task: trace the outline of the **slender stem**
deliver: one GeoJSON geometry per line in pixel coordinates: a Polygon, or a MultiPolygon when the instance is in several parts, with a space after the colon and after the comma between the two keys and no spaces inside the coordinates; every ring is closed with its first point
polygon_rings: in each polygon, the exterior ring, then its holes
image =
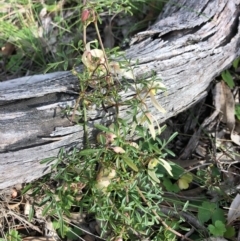
{"type": "MultiPolygon", "coordinates": [[[[106,55],[105,48],[104,48],[102,40],[100,34],[99,29],[97,24],[97,20],[95,19],[94,23],[98,38],[100,46],[103,52],[104,57],[106,62],[107,71],[110,72],[110,69],[107,56],[106,55]]],[[[113,84],[113,80],[111,75],[110,78],[110,83],[113,84]]]]}
{"type": "Polygon", "coordinates": [[[87,122],[88,124],[87,116],[87,112],[86,105],[83,99],[83,112],[84,126],[83,124],[84,132],[84,143],[87,148],[89,147],[88,131],[88,129],[87,122]]]}
{"type": "Polygon", "coordinates": [[[85,23],[83,26],[83,39],[84,49],[86,45],[86,32],[87,26],[85,23]]]}
{"type": "MultiPolygon", "coordinates": [[[[83,25],[83,39],[84,49],[86,45],[86,33],[87,25],[85,22],[83,25]]],[[[87,5],[86,4],[86,0],[83,0],[83,4],[82,2],[83,6],[87,5]]],[[[84,10],[84,6],[83,8],[84,10]]]]}
{"type": "Polygon", "coordinates": [[[79,92],[79,96],[77,100],[76,101],[73,112],[71,119],[71,122],[73,122],[75,118],[75,113],[78,106],[80,102],[81,96],[79,92]]]}

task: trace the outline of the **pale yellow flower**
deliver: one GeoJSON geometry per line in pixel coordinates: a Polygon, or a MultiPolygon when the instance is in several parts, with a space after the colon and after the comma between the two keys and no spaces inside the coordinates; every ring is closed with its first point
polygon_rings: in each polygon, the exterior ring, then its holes
{"type": "Polygon", "coordinates": [[[153,139],[157,138],[156,137],[156,134],[159,134],[161,133],[161,129],[158,122],[154,116],[149,112],[145,112],[147,113],[143,113],[141,116],[137,118],[138,122],[139,123],[135,123],[132,125],[132,129],[130,135],[132,136],[135,130],[137,125],[140,125],[147,126],[153,139]],[[155,121],[157,128],[157,133],[156,132],[154,124],[155,121]]]}
{"type": "Polygon", "coordinates": [[[157,134],[160,134],[161,133],[161,129],[158,122],[154,116],[149,112],[147,112],[147,114],[146,112],[140,121],[140,124],[143,124],[148,126],[150,133],[153,139],[157,138],[156,137],[156,132],[154,125],[154,120],[156,124],[158,129],[158,133],[157,134]]]}
{"type": "MultiPolygon", "coordinates": [[[[95,41],[88,42],[86,45],[85,50],[82,56],[82,61],[84,65],[88,68],[90,72],[92,72],[105,63],[105,60],[103,51],[99,49],[91,49],[89,44],[97,42],[97,40],[93,40],[95,41]]],[[[101,72],[102,70],[104,74],[104,68],[101,68],[101,72]]]]}

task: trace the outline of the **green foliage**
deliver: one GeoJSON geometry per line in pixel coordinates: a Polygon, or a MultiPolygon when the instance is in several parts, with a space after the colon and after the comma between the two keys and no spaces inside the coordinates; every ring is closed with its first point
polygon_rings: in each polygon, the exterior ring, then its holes
{"type": "Polygon", "coordinates": [[[235,70],[238,68],[239,64],[240,58],[238,58],[233,61],[233,66],[235,70]]]}
{"type": "Polygon", "coordinates": [[[235,107],[235,114],[238,120],[240,120],[240,104],[236,104],[235,107]]]}
{"type": "Polygon", "coordinates": [[[200,207],[199,205],[198,212],[198,218],[200,222],[205,223],[203,222],[207,222],[210,220],[214,223],[217,221],[226,222],[223,211],[221,208],[219,208],[217,203],[212,203],[208,201],[204,201],[200,207]]]}
{"type": "Polygon", "coordinates": [[[235,86],[232,76],[229,71],[230,70],[226,70],[224,71],[223,71],[221,75],[222,77],[222,78],[229,87],[232,88],[235,86]]]}
{"type": "Polygon", "coordinates": [[[223,221],[219,221],[219,220],[215,222],[213,226],[211,223],[208,227],[208,228],[213,236],[218,237],[222,237],[226,231],[225,225],[221,222],[223,221]]]}
{"type": "Polygon", "coordinates": [[[134,164],[133,160],[126,155],[122,155],[121,157],[123,160],[130,168],[136,172],[138,172],[138,169],[136,165],[134,164]]]}
{"type": "Polygon", "coordinates": [[[224,237],[230,239],[234,237],[236,233],[235,228],[232,226],[226,226],[225,229],[226,227],[226,232],[224,233],[224,237]]]}
{"type": "Polygon", "coordinates": [[[180,189],[176,183],[173,184],[169,178],[163,178],[163,184],[167,191],[176,193],[180,191],[180,189]]]}
{"type": "Polygon", "coordinates": [[[10,241],[21,241],[22,239],[18,231],[14,229],[9,230],[6,234],[6,239],[0,238],[0,241],[7,241],[5,240],[10,241]]]}

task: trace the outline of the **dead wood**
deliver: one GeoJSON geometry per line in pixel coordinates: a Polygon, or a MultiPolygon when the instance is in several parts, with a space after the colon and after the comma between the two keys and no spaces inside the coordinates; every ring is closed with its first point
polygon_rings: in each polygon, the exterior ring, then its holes
{"type": "MultiPolygon", "coordinates": [[[[166,114],[156,113],[157,117],[161,123],[173,116],[183,111],[206,96],[209,85],[215,77],[219,75],[221,71],[229,67],[234,59],[239,56],[240,51],[239,14],[239,0],[206,0],[202,1],[190,0],[181,0],[176,3],[170,0],[154,25],[146,31],[137,34],[132,40],[132,45],[126,52],[127,57],[134,62],[139,61],[134,68],[134,72],[137,79],[149,77],[154,73],[157,77],[162,79],[168,90],[167,95],[161,92],[157,97],[158,101],[167,110],[166,114]]],[[[53,74],[21,78],[0,83],[0,189],[19,183],[29,182],[44,175],[50,171],[50,167],[39,163],[42,159],[58,155],[59,150],[63,147],[68,150],[74,147],[81,147],[83,138],[83,131],[81,126],[72,124],[68,117],[64,115],[62,110],[67,106],[73,106],[78,96],[78,79],[70,72],[62,72],[53,74]]],[[[89,114],[89,128],[91,131],[94,123],[105,123],[111,120],[114,111],[110,108],[108,113],[101,109],[92,110],[89,114]]],[[[121,92],[123,99],[134,94],[130,88],[127,92],[121,92]]],[[[121,116],[126,115],[126,109],[121,109],[121,116]]],[[[148,100],[149,109],[153,108],[148,100]]]]}

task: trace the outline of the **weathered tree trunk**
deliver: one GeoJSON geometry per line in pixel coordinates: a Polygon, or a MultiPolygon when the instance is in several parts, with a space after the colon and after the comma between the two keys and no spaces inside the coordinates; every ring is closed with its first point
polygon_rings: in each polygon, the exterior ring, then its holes
{"type": "MultiPolygon", "coordinates": [[[[160,93],[157,97],[158,101],[167,110],[166,114],[156,113],[158,119],[162,122],[184,110],[206,96],[208,87],[212,80],[223,70],[230,66],[233,60],[240,55],[239,10],[239,0],[181,0],[176,3],[170,0],[155,24],[146,31],[139,33],[133,38],[131,47],[126,51],[127,57],[134,61],[138,60],[138,66],[133,70],[137,79],[144,75],[150,76],[152,71],[161,79],[168,89],[167,94],[160,93]]],[[[0,83],[0,189],[19,183],[28,182],[40,177],[49,172],[50,168],[46,165],[39,164],[40,160],[57,155],[61,147],[69,149],[76,146],[81,148],[83,136],[82,126],[72,124],[62,111],[67,106],[73,106],[78,96],[78,79],[69,72],[62,72],[53,74],[21,78],[0,83]]],[[[111,119],[113,109],[107,113],[103,110],[92,110],[89,119],[89,129],[91,130],[94,123],[105,123],[111,119]]],[[[132,95],[134,91],[121,92],[123,98],[132,95]]],[[[126,113],[126,109],[121,111],[122,116],[126,113]]],[[[149,109],[153,108],[148,100],[149,109]]]]}

